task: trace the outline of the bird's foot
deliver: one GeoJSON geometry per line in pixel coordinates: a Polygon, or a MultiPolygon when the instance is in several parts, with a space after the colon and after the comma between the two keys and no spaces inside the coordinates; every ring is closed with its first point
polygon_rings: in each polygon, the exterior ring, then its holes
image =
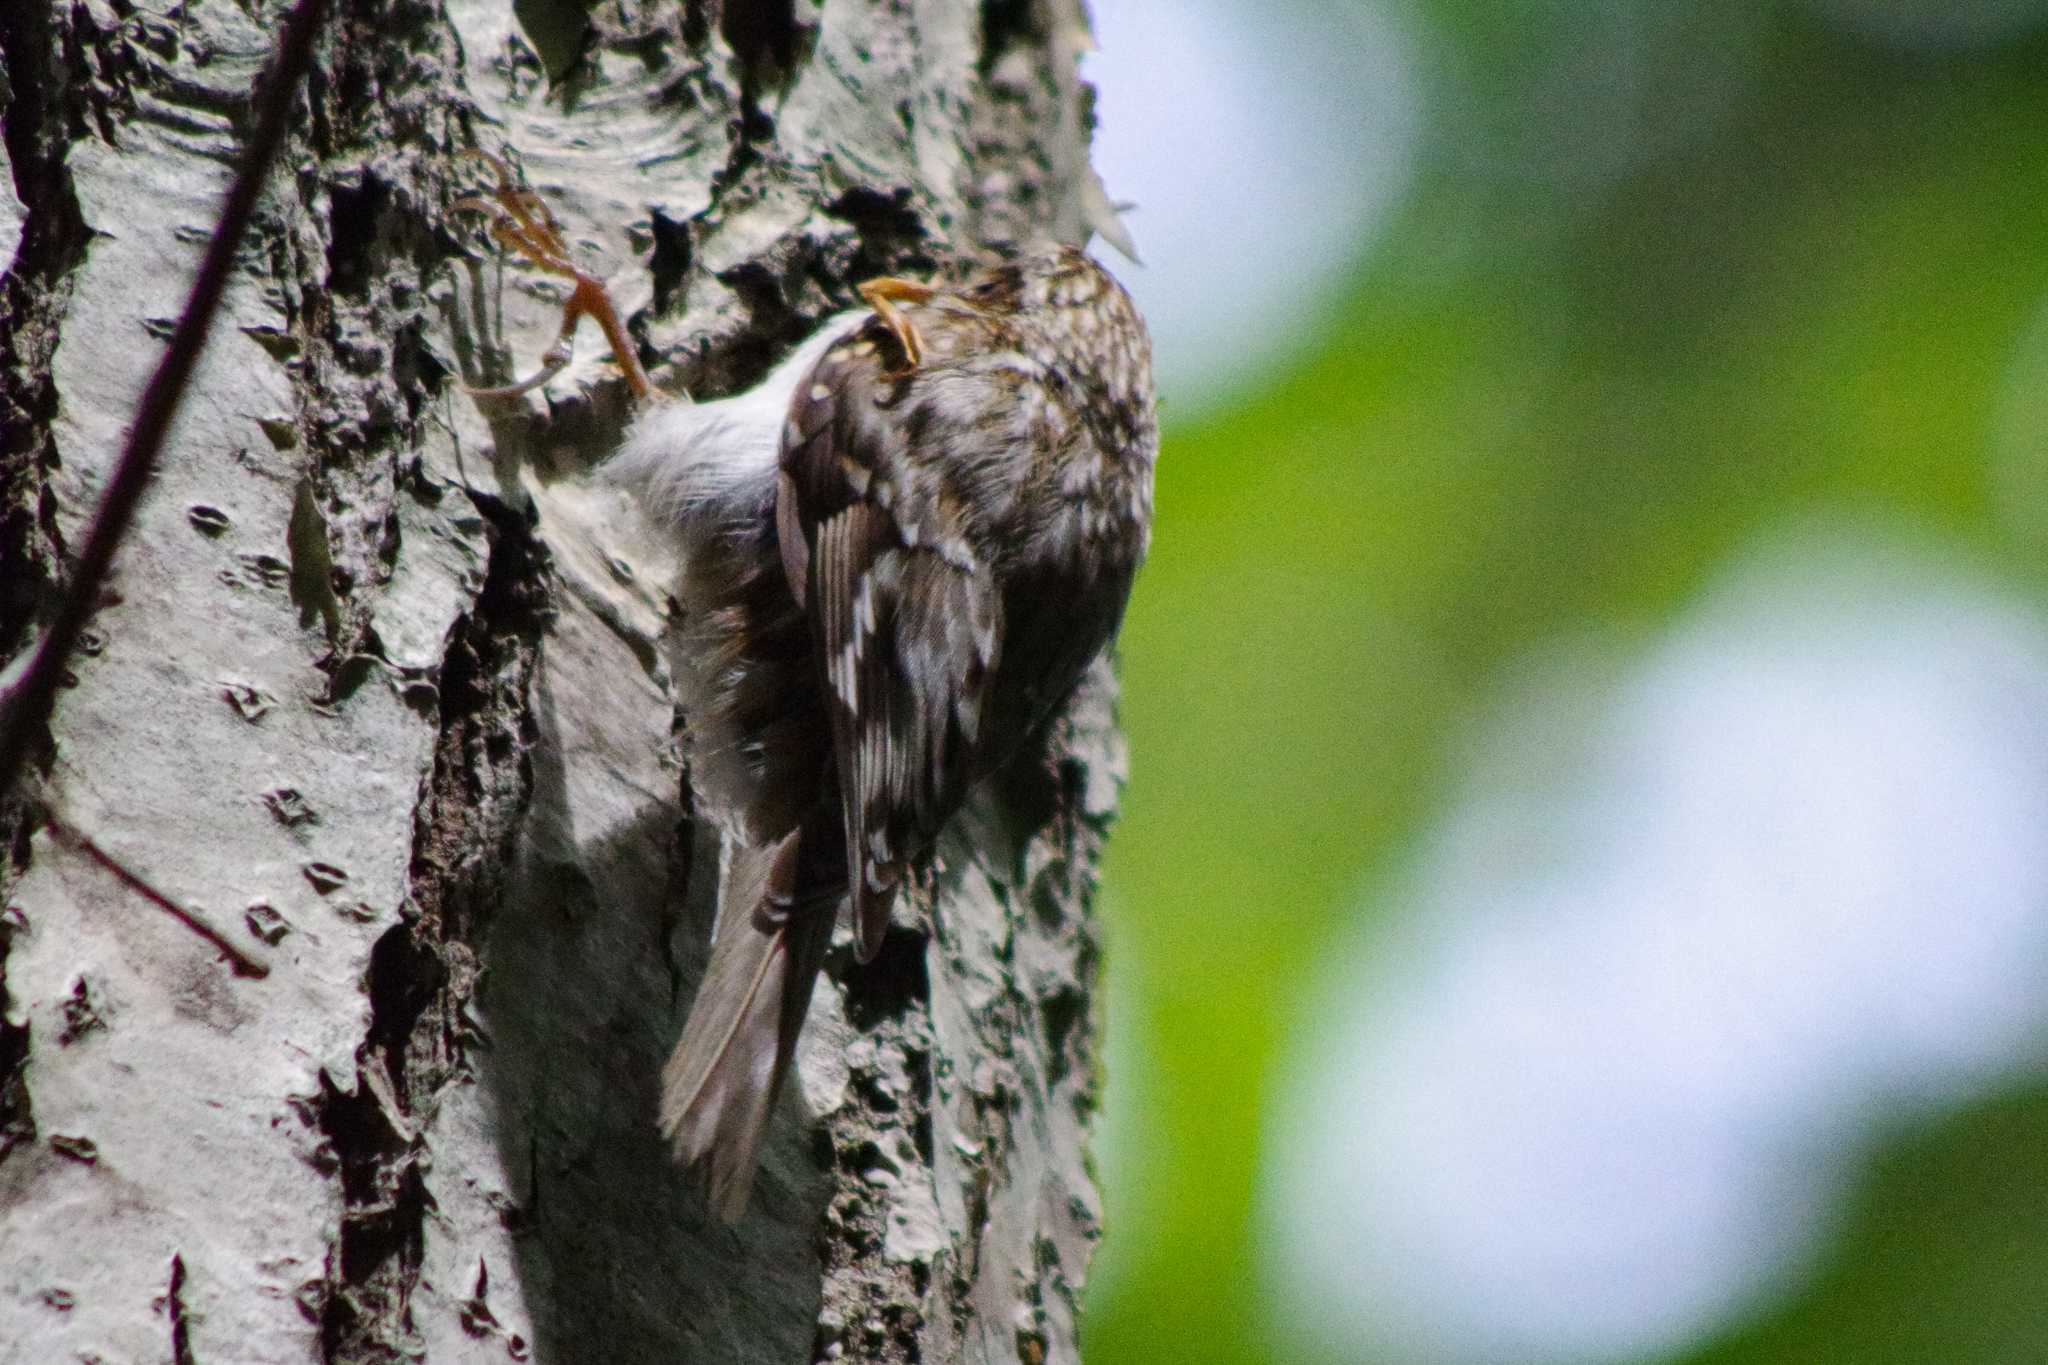
{"type": "Polygon", "coordinates": [[[573,356],[573,334],[582,317],[589,316],[599,324],[630,389],[641,401],[652,397],[655,390],[638,359],[636,349],[602,281],[576,265],[560,229],[538,195],[520,187],[510,166],[502,158],[471,148],[463,154],[483,161],[494,170],[498,185],[486,196],[467,196],[454,202],[452,208],[489,214],[491,235],[501,244],[543,271],[570,279],[574,285],[565,304],[557,340],[543,354],[540,372],[510,385],[468,389],[476,397],[510,399],[547,382],[569,364],[573,356]]]}

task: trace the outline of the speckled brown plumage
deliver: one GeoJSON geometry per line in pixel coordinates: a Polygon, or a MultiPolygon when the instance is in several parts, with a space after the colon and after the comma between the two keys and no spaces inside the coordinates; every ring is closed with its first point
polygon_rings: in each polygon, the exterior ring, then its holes
{"type": "Polygon", "coordinates": [[[668,405],[641,422],[618,465],[672,519],[687,552],[680,593],[691,626],[681,663],[700,797],[727,829],[727,864],[712,962],[665,1078],[662,1120],[682,1159],[708,1168],[715,1206],[729,1219],[742,1212],[772,1102],[786,1072],[838,902],[848,896],[861,958],[878,950],[898,889],[914,876],[969,787],[1031,741],[1114,634],[1149,537],[1156,429],[1147,337],[1128,295],[1083,252],[1054,247],[984,271],[956,289],[882,280],[863,288],[875,311],[836,318],[759,389],[720,404],[668,405]]]}

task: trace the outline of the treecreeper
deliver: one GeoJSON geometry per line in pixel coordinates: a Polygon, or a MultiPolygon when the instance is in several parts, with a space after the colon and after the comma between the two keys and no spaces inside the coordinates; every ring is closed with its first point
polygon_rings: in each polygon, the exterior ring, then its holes
{"type": "Polygon", "coordinates": [[[703,1169],[713,1209],[729,1223],[743,1215],[763,1139],[842,903],[862,962],[878,951],[899,892],[925,872],[936,837],[974,784],[1038,740],[1092,661],[1113,639],[1149,539],[1157,430],[1149,338],[1129,295],[1097,262],[1072,244],[1020,249],[949,284],[880,278],[859,286],[866,307],[831,316],[753,389],[711,402],[657,396],[599,282],[574,264],[544,207],[497,162],[498,192],[463,204],[490,212],[499,239],[573,284],[559,340],[534,379],[483,394],[516,394],[562,368],[577,321],[594,316],[645,409],[606,468],[681,545],[679,684],[696,803],[723,831],[722,874],[709,964],[663,1079],[659,1121],[681,1163],[703,1169]]]}

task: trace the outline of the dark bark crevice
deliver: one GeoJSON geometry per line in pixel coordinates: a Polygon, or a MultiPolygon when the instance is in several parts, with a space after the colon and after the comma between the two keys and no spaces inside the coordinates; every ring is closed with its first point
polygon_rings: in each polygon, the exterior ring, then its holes
{"type": "Polygon", "coordinates": [[[6,83],[0,125],[12,171],[14,192],[26,211],[12,266],[0,278],[0,438],[0,660],[16,655],[43,621],[48,599],[61,573],[64,547],[49,481],[61,458],[51,433],[59,398],[49,367],[66,313],[69,273],[83,261],[89,236],[65,159],[67,147],[86,113],[92,80],[80,44],[72,36],[73,14],[52,5],[8,5],[0,13],[0,72],[6,83]]]}
{"type": "Polygon", "coordinates": [[[985,78],[1011,50],[1042,44],[1045,36],[1043,7],[1039,0],[982,0],[980,70],[985,78]]]}
{"type": "Polygon", "coordinates": [[[352,1095],[331,1088],[322,1098],[320,1124],[339,1156],[345,1208],[322,1324],[325,1359],[339,1365],[404,1358],[417,1347],[411,1309],[432,1202],[424,1177],[429,1152],[421,1139],[447,1086],[475,1076],[472,1051],[480,1042],[470,1021],[483,942],[503,889],[514,837],[532,787],[531,750],[537,736],[527,697],[552,609],[549,558],[522,517],[479,495],[491,527],[491,549],[482,591],[452,637],[439,679],[438,739],[433,767],[415,823],[409,896],[402,920],[375,945],[367,985],[373,1012],[352,1095]]]}
{"type": "Polygon", "coordinates": [[[806,57],[816,29],[798,20],[798,0],[727,0],[721,7],[720,32],[739,60],[748,102],[758,107],[759,93],[786,84],[799,63],[806,57]]]}
{"type": "Polygon", "coordinates": [[[10,995],[7,983],[7,959],[14,935],[26,925],[20,909],[11,905],[0,911],[0,1166],[18,1149],[32,1143],[38,1135],[24,1069],[31,1041],[30,1026],[9,1021],[18,1004],[10,995]]]}

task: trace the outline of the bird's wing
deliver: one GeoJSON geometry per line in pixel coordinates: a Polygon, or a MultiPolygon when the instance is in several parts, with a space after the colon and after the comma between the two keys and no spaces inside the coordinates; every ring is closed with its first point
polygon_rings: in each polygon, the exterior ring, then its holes
{"type": "Polygon", "coordinates": [[[984,708],[1002,645],[1002,611],[993,574],[947,534],[943,505],[889,483],[895,453],[916,436],[909,416],[874,398],[891,385],[876,347],[850,340],[821,359],[811,381],[798,389],[784,442],[778,516],[785,572],[810,618],[827,691],[848,851],[848,871],[860,957],[872,958],[887,926],[895,889],[959,803],[974,772],[984,708]]]}

